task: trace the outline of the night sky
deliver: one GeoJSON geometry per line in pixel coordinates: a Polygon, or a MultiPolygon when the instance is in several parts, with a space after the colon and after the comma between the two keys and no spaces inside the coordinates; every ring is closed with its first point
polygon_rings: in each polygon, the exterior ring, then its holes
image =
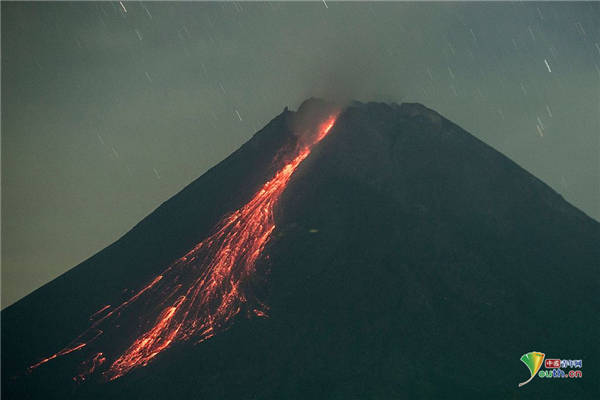
{"type": "Polygon", "coordinates": [[[15,301],[112,243],[167,199],[239,147],[286,106],[295,108],[310,95],[336,100],[420,102],[451,119],[537,176],[590,216],[600,218],[600,3],[336,3],[332,2],[292,3],[2,3],[2,308],[15,301]]]}

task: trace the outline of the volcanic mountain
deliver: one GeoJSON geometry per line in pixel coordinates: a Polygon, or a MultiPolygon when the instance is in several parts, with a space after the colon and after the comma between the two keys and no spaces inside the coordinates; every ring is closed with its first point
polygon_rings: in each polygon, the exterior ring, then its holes
{"type": "Polygon", "coordinates": [[[600,225],[519,166],[445,118],[420,104],[353,103],[343,108],[311,98],[295,112],[286,109],[243,146],[155,210],[118,241],[2,312],[2,397],[6,399],[108,398],[113,399],[244,399],[537,398],[597,398],[600,325],[599,296],[600,225]],[[582,379],[535,379],[525,387],[516,387],[531,375],[519,357],[533,350],[545,353],[547,358],[583,360],[582,379]]]}

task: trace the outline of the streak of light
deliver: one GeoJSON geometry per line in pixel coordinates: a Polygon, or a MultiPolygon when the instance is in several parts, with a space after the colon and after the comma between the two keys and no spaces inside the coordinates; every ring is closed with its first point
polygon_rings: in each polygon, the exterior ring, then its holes
{"type": "Polygon", "coordinates": [[[261,256],[275,229],[274,207],[297,168],[309,155],[313,147],[327,135],[334,125],[338,115],[332,115],[317,126],[308,144],[297,145],[290,158],[255,194],[245,205],[222,218],[213,229],[212,233],[184,255],[173,262],[151,282],[117,307],[104,306],[92,315],[92,324],[66,347],[30,366],[30,371],[54,359],[87,348],[93,353],[80,365],[80,372],[73,379],[78,382],[84,381],[92,374],[103,368],[102,377],[107,380],[115,380],[136,368],[145,366],[174,343],[193,339],[195,343],[200,343],[227,329],[243,308],[253,305],[252,314],[261,317],[267,317],[266,307],[248,291],[248,281],[256,271],[256,262],[261,256]],[[127,338],[130,344],[126,347],[110,351],[113,337],[122,338],[121,322],[142,321],[134,337],[127,338]],[[92,344],[109,347],[110,353],[89,348],[92,344]],[[112,336],[99,340],[107,331],[112,336]]]}

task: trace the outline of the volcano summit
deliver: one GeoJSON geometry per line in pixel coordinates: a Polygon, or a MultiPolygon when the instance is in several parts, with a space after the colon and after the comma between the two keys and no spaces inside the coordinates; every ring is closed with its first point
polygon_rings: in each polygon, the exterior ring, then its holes
{"type": "Polygon", "coordinates": [[[594,398],[599,388],[593,360],[598,360],[600,329],[598,287],[600,225],[519,166],[435,112],[419,104],[352,103],[343,108],[311,98],[294,113],[286,109],[242,147],[155,210],[118,241],[2,312],[2,398],[230,399],[331,398],[532,398],[563,395],[572,398],[594,398]],[[525,374],[518,358],[534,349],[552,355],[582,359],[586,372],[580,381],[547,382],[540,379],[517,389],[525,374]]]}

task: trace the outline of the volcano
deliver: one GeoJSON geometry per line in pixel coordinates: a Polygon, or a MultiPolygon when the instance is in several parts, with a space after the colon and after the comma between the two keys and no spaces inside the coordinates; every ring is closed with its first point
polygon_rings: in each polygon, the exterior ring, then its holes
{"type": "Polygon", "coordinates": [[[342,108],[319,99],[309,99],[295,113],[286,109],[238,150],[167,201],[116,242],[2,312],[2,397],[8,399],[96,398],[131,399],[432,398],[597,398],[600,325],[599,296],[600,225],[522,168],[442,116],[420,104],[351,103],[342,108]],[[582,360],[582,379],[535,379],[522,388],[516,386],[530,377],[519,357],[531,351],[542,351],[547,358],[582,360]]]}

